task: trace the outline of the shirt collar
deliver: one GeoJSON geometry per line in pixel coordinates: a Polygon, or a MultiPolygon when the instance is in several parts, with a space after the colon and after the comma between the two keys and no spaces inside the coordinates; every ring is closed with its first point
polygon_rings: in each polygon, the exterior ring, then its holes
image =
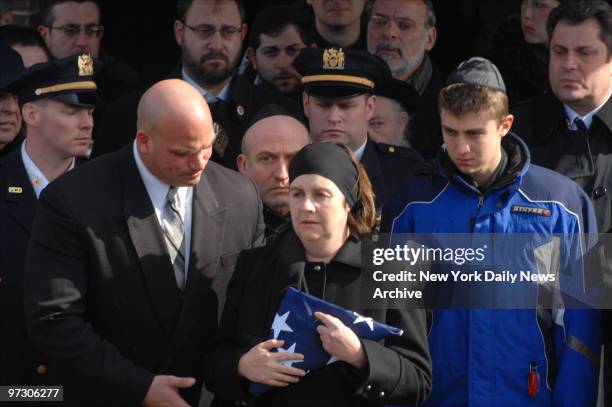
{"type": "MultiPolygon", "coordinates": [[[[155,208],[162,211],[166,203],[166,199],[170,186],[151,173],[142,160],[137,149],[136,141],[133,142],[133,153],[137,167],[149,196],[154,207],[155,208]]],[[[190,187],[178,187],[179,206],[184,207],[190,187]]]]}
{"type": "Polygon", "coordinates": [[[353,153],[359,162],[360,161],[361,161],[366,147],[367,141],[368,143],[368,139],[367,136],[363,144],[356,150],[353,153]]]}
{"type": "MultiPolygon", "coordinates": [[[[21,144],[21,157],[25,167],[27,174],[37,198],[38,198],[43,190],[48,186],[49,182],[47,178],[31,158],[27,152],[26,147],[27,139],[21,144]]],[[[72,170],[75,165],[75,160],[73,157],[71,163],[66,172],[72,170]]]]}
{"type": "Polygon", "coordinates": [[[609,95],[602,104],[601,104],[593,110],[583,116],[581,116],[567,105],[563,104],[564,109],[568,120],[568,130],[577,130],[576,125],[574,122],[576,118],[580,118],[585,125],[587,129],[590,129],[594,115],[597,114],[608,101],[611,95],[609,95]]]}
{"type": "Polygon", "coordinates": [[[214,102],[221,100],[225,101],[228,97],[229,91],[229,86],[231,81],[226,84],[218,95],[214,96],[211,94],[204,88],[197,83],[187,72],[183,66],[182,71],[182,79],[184,80],[194,87],[195,87],[198,92],[203,95],[208,104],[214,102]]]}

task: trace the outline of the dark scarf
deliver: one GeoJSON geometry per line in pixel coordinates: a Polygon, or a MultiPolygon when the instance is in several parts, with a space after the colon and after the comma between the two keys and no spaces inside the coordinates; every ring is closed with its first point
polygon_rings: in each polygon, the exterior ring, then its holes
{"type": "Polygon", "coordinates": [[[426,52],[423,59],[421,64],[417,70],[405,81],[414,87],[418,91],[419,95],[422,95],[427,87],[431,79],[433,73],[433,69],[430,58],[426,52]]]}

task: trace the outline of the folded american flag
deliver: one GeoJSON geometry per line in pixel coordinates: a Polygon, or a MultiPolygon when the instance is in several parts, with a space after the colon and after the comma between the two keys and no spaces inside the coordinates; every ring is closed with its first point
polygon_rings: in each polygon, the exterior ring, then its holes
{"type": "MultiPolygon", "coordinates": [[[[331,315],[342,321],[345,325],[353,330],[358,337],[378,341],[389,335],[402,335],[402,330],[392,327],[338,306],[290,287],[287,291],[276,314],[267,339],[276,339],[284,341],[284,348],[277,348],[278,352],[296,352],[304,355],[304,361],[284,361],[283,364],[301,369],[307,372],[323,367],[338,360],[323,350],[316,328],[321,323],[313,314],[318,311],[331,315]]],[[[251,383],[250,391],[255,397],[262,394],[271,387],[257,383],[251,383]]]]}

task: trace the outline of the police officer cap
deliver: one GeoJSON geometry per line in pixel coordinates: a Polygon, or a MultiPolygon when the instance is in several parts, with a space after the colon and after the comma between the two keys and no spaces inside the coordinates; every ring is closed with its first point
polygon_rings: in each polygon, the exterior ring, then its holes
{"type": "Polygon", "coordinates": [[[407,82],[390,77],[383,81],[375,87],[375,94],[381,96],[389,98],[394,100],[401,104],[402,108],[407,112],[413,112],[417,107],[419,95],[415,88],[409,84],[407,82]]]}
{"type": "Polygon", "coordinates": [[[302,76],[302,85],[307,93],[326,98],[346,98],[365,93],[373,93],[376,83],[390,76],[390,72],[386,63],[378,57],[367,52],[336,47],[326,48],[303,48],[298,56],[294,61],[294,66],[302,76]]]}
{"type": "Polygon", "coordinates": [[[497,68],[493,63],[486,59],[481,57],[473,57],[460,63],[458,67],[452,72],[447,81],[447,85],[458,83],[465,83],[486,86],[506,93],[506,88],[502,76],[497,68]]]}
{"type": "Polygon", "coordinates": [[[95,68],[97,64],[89,54],[81,54],[69,57],[36,64],[25,70],[18,81],[11,86],[12,92],[17,94],[20,104],[42,99],[53,99],[73,106],[94,107],[98,100],[96,91],[97,87],[93,77],[95,68]]]}
{"type": "Polygon", "coordinates": [[[21,56],[9,46],[4,43],[0,42],[0,91],[3,91],[11,85],[16,80],[17,80],[24,69],[24,65],[21,56]]]}

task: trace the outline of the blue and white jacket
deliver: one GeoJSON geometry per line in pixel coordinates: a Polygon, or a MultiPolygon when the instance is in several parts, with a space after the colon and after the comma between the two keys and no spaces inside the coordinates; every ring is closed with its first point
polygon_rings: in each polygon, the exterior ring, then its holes
{"type": "MultiPolygon", "coordinates": [[[[594,406],[597,395],[600,341],[600,311],[585,309],[534,309],[436,309],[431,312],[429,342],[433,365],[433,390],[424,406],[594,406]],[[528,373],[536,369],[541,379],[535,396],[528,394],[528,373]]],[[[594,211],[588,197],[574,182],[555,172],[530,164],[529,153],[524,143],[510,132],[501,143],[508,156],[507,170],[484,195],[461,176],[444,151],[440,152],[437,170],[411,178],[385,207],[382,230],[393,233],[391,239],[401,233],[496,233],[523,233],[553,236],[578,236],[569,240],[582,253],[595,245],[597,235],[594,211]]],[[[535,268],[535,258],[530,258],[531,265],[535,268]]]]}

